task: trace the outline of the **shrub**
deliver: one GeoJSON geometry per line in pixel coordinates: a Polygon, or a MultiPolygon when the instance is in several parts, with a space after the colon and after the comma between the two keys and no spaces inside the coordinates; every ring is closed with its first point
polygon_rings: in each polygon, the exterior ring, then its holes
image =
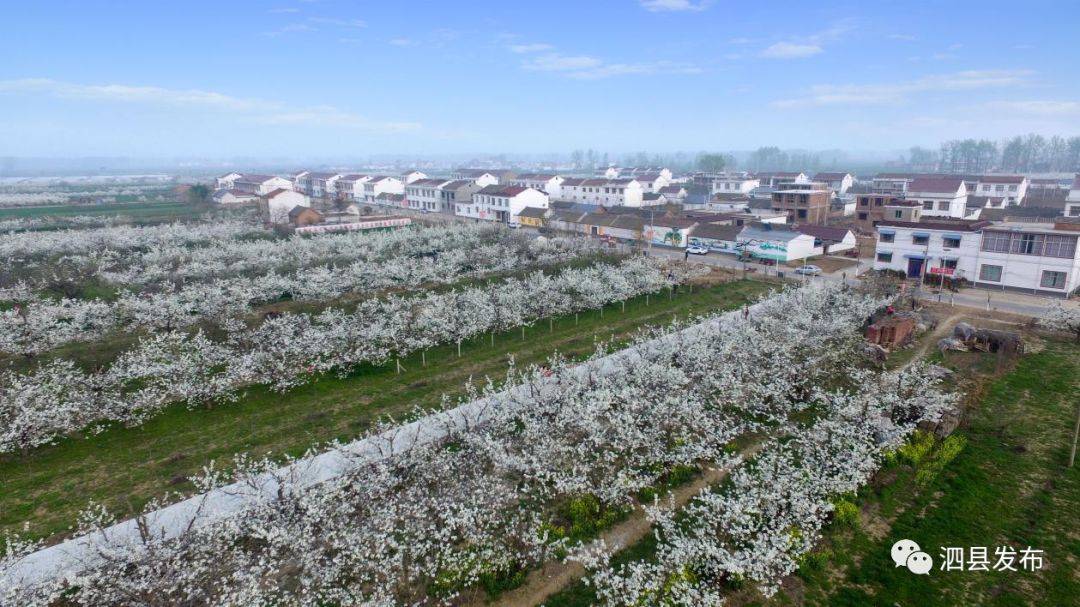
{"type": "Polygon", "coordinates": [[[838,525],[854,528],[858,528],[861,522],[860,515],[860,511],[857,505],[845,499],[842,499],[834,503],[834,522],[838,525]]]}

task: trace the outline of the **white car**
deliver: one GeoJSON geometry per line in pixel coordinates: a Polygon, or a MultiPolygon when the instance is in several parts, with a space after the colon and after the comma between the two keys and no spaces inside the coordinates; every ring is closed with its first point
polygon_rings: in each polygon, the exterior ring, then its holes
{"type": "Polygon", "coordinates": [[[707,247],[699,245],[690,245],[686,250],[688,253],[698,255],[705,255],[709,253],[709,249],[707,247]]]}
{"type": "Polygon", "coordinates": [[[521,224],[519,223],[514,222],[510,222],[506,225],[511,229],[517,229],[521,228],[521,224]]]}
{"type": "Polygon", "coordinates": [[[795,274],[814,276],[820,275],[822,273],[822,269],[815,265],[806,265],[794,270],[795,274]]]}

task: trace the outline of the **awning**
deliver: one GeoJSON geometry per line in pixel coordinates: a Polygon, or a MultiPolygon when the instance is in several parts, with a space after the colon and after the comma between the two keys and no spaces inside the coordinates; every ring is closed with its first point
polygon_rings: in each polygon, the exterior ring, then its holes
{"type": "Polygon", "coordinates": [[[895,231],[893,230],[888,230],[880,229],[879,228],[878,233],[884,235],[895,235],[895,231]]]}
{"type": "Polygon", "coordinates": [[[904,257],[912,259],[923,260],[928,259],[927,257],[923,255],[913,254],[905,254],[904,257]]]}
{"type": "Polygon", "coordinates": [[[940,259],[947,261],[958,261],[960,257],[952,256],[941,256],[940,259]]]}
{"type": "Polygon", "coordinates": [[[959,234],[945,234],[944,233],[943,238],[954,239],[960,240],[963,237],[959,234]]]}
{"type": "Polygon", "coordinates": [[[929,238],[931,234],[924,232],[913,232],[912,235],[914,237],[920,237],[929,238]]]}

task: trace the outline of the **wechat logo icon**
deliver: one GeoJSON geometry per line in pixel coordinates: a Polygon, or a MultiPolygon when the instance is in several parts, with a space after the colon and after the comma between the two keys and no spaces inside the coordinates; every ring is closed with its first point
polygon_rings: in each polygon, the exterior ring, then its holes
{"type": "Polygon", "coordinates": [[[917,575],[928,575],[933,566],[933,561],[931,556],[921,550],[918,544],[913,541],[906,539],[902,539],[894,544],[891,549],[891,555],[896,567],[906,566],[913,573],[917,575]]]}

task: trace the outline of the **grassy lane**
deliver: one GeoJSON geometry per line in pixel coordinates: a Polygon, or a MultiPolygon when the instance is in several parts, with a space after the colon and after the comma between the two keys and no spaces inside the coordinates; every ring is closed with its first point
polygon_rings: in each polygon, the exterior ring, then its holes
{"type": "Polygon", "coordinates": [[[159,219],[163,220],[188,219],[198,216],[202,211],[185,202],[136,202],[132,203],[115,203],[96,205],[62,205],[31,207],[13,207],[0,209],[0,219],[32,218],[39,217],[103,216],[116,216],[120,215],[143,219],[159,219]]]}
{"type": "MultiPolygon", "coordinates": [[[[1044,350],[1022,357],[1013,369],[991,382],[958,435],[967,439],[963,450],[937,474],[931,471],[941,445],[921,464],[902,463],[888,468],[860,495],[864,519],[858,528],[833,529],[827,534],[824,558],[812,559],[777,604],[838,605],[1076,605],[1080,588],[1080,467],[1067,468],[1069,446],[1077,413],[1077,379],[1080,375],[1080,348],[1070,342],[1049,341],[1044,350]],[[1043,571],[940,571],[942,547],[987,546],[993,570],[995,547],[1008,545],[1017,550],[1029,547],[1045,550],[1043,571]],[[888,555],[893,543],[904,537],[915,541],[936,560],[930,576],[915,576],[905,568],[895,568],[888,555]],[[921,485],[914,476],[930,468],[929,480],[921,485]]],[[[975,353],[949,354],[946,365],[991,374],[993,356],[975,353]]]]}
{"type": "Polygon", "coordinates": [[[185,477],[198,471],[212,459],[226,464],[235,453],[300,453],[311,445],[334,439],[348,440],[356,436],[380,415],[408,412],[414,405],[437,406],[442,394],[460,395],[468,378],[482,379],[486,374],[499,379],[505,371],[508,353],[514,355],[519,364],[540,362],[555,351],[577,357],[591,354],[596,339],[624,338],[644,325],[668,323],[674,314],[681,316],[741,306],[772,286],[758,282],[740,281],[680,294],[670,301],[667,295],[653,296],[648,307],[643,297],[628,301],[625,314],[619,305],[608,306],[601,318],[599,310],[555,320],[553,333],[544,320],[527,330],[524,342],[518,329],[496,336],[494,349],[486,335],[463,345],[461,359],[452,345],[429,350],[425,369],[418,354],[402,361],[407,370],[398,376],[392,363],[383,367],[361,367],[349,378],[326,377],[283,395],[260,388],[250,389],[238,403],[193,411],[176,405],[139,428],[114,428],[94,437],[66,440],[57,445],[39,449],[24,457],[0,457],[0,529],[17,530],[25,520],[31,522],[31,535],[42,537],[62,533],[90,499],[118,510],[138,509],[150,498],[172,490],[192,490],[185,477]]]}

